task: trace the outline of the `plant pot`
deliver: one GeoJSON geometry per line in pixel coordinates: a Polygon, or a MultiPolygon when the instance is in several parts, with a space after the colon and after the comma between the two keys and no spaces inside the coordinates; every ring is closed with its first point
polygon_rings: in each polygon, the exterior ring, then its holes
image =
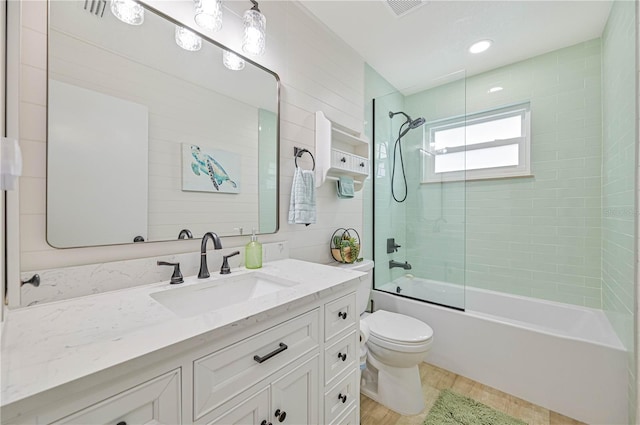
{"type": "Polygon", "coordinates": [[[332,248],[331,250],[333,258],[337,261],[343,263],[353,263],[357,259],[357,255],[353,256],[351,252],[351,247],[345,247],[341,248],[332,248]]]}

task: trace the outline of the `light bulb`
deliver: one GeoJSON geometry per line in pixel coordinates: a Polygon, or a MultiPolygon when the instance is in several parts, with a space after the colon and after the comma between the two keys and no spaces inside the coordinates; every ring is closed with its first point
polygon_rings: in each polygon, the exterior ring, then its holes
{"type": "Polygon", "coordinates": [[[203,28],[213,31],[219,31],[222,27],[222,0],[194,0],[195,4],[195,10],[196,14],[194,18],[196,24],[203,28]]]}
{"type": "Polygon", "coordinates": [[[113,15],[121,21],[131,25],[141,25],[144,21],[144,8],[134,0],[111,0],[111,5],[110,9],[113,15]]]}
{"type": "Polygon", "coordinates": [[[223,63],[225,67],[231,70],[238,71],[244,69],[245,65],[245,61],[234,53],[224,49],[223,54],[223,63]]]}
{"type": "Polygon", "coordinates": [[[184,27],[176,26],[175,31],[175,40],[178,46],[186,50],[191,51],[197,51],[201,49],[202,43],[202,39],[192,31],[184,27]]]}
{"type": "Polygon", "coordinates": [[[243,16],[244,28],[244,35],[242,45],[242,50],[249,54],[259,56],[264,54],[266,41],[266,18],[257,8],[257,2],[255,7],[246,11],[243,16]]]}

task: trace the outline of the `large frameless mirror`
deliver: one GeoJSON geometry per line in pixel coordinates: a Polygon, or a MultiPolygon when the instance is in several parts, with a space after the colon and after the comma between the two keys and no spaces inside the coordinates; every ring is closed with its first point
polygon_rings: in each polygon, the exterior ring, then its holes
{"type": "Polygon", "coordinates": [[[62,248],[130,243],[138,241],[162,241],[201,236],[209,230],[224,236],[247,234],[254,228],[259,233],[276,233],[278,225],[279,78],[275,73],[238,56],[226,57],[245,64],[241,70],[231,70],[223,64],[224,47],[190,32],[178,45],[180,30],[171,19],[149,9],[144,9],[144,23],[130,26],[118,19],[107,4],[100,13],[90,10],[91,1],[49,1],[47,197],[47,240],[54,247],[62,248]]]}

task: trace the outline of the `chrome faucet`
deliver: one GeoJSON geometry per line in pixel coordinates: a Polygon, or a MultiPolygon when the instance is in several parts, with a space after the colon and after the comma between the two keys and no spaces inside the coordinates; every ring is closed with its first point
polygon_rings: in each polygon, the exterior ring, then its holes
{"type": "Polygon", "coordinates": [[[201,246],[201,260],[200,269],[198,274],[198,278],[202,279],[210,277],[207,265],[206,250],[206,246],[209,239],[213,240],[214,248],[217,250],[222,249],[222,245],[220,239],[216,233],[212,232],[208,232],[203,235],[201,246]]]}
{"type": "Polygon", "coordinates": [[[399,262],[392,260],[390,260],[389,263],[389,269],[392,269],[398,267],[398,268],[402,268],[406,270],[410,270],[412,267],[409,263],[405,261],[404,263],[399,262]]]}

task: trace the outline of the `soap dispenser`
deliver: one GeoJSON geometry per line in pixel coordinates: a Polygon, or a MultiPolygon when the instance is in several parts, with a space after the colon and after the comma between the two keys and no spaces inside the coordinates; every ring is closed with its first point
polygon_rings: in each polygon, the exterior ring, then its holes
{"type": "Polygon", "coordinates": [[[255,230],[254,228],[252,232],[251,241],[245,246],[245,265],[247,269],[257,269],[262,267],[262,244],[258,242],[255,230]]]}

